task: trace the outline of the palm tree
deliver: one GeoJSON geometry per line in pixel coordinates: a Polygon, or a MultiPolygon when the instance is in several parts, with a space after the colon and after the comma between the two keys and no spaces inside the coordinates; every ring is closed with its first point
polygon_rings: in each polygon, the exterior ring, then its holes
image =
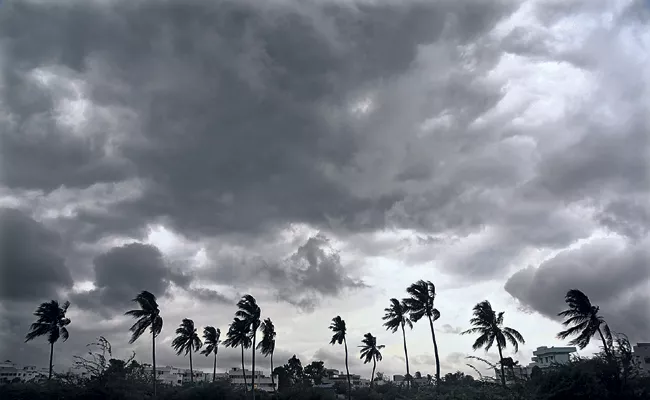
{"type": "Polygon", "coordinates": [[[243,296],[237,304],[238,309],[235,315],[245,321],[250,326],[250,334],[252,338],[252,364],[251,387],[252,399],[255,400],[255,370],[256,334],[261,322],[260,319],[261,310],[253,296],[248,294],[243,296]]]}
{"type": "Polygon", "coordinates": [[[156,398],[156,383],[157,379],[156,366],[156,350],[155,346],[156,338],[161,332],[163,325],[163,320],[160,314],[159,306],[156,301],[156,297],[151,293],[147,291],[143,291],[132,300],[140,305],[140,309],[130,310],[124,314],[138,319],[130,329],[132,335],[128,344],[133,344],[148,328],[152,334],[152,363],[153,385],[153,397],[156,398]]]}
{"type": "Polygon", "coordinates": [[[385,347],[384,345],[377,345],[377,338],[370,333],[366,333],[362,341],[363,345],[358,347],[362,348],[361,349],[361,354],[360,358],[364,360],[364,364],[373,361],[373,367],[370,382],[371,389],[372,388],[374,379],[376,366],[377,362],[382,360],[382,356],[379,350],[385,347]]]}
{"type": "MultiPolygon", "coordinates": [[[[410,377],[408,354],[405,333],[405,325],[412,329],[413,325],[411,319],[408,317],[406,304],[392,297],[390,307],[384,309],[385,314],[382,319],[386,321],[383,325],[394,334],[400,327],[403,335],[403,342],[406,364],[406,371],[407,377],[410,377]]],[[[410,385],[410,380],[407,380],[407,385],[410,385]]]]}
{"type": "Polygon", "coordinates": [[[202,346],[202,344],[192,319],[183,319],[180,325],[176,330],[177,335],[172,342],[172,347],[176,352],[177,356],[182,354],[189,355],[190,369],[190,380],[193,384],[193,372],[192,353],[199,350],[202,346]]]}
{"type": "Polygon", "coordinates": [[[331,345],[338,343],[339,345],[343,343],[345,350],[345,362],[348,385],[348,400],[351,398],[351,385],[348,362],[348,352],[346,336],[346,324],[344,320],[342,320],[340,316],[336,316],[336,317],[332,319],[331,325],[329,327],[334,333],[330,342],[331,345]]]}
{"type": "Polygon", "coordinates": [[[210,354],[214,354],[213,368],[213,377],[212,381],[215,382],[216,378],[217,359],[218,349],[219,344],[221,343],[220,338],[221,331],[217,328],[210,326],[204,327],[203,335],[205,347],[201,352],[201,354],[204,354],[207,358],[210,354]]]}
{"type": "Polygon", "coordinates": [[[266,318],[262,323],[260,328],[262,332],[262,338],[257,347],[265,357],[270,355],[270,365],[272,384],[275,392],[276,390],[273,372],[273,355],[275,348],[276,341],[275,340],[276,334],[273,323],[270,318],[266,318]]]}
{"type": "Polygon", "coordinates": [[[420,280],[407,288],[407,293],[411,296],[404,301],[410,313],[410,318],[414,323],[418,321],[426,315],[429,321],[434,348],[434,352],[436,364],[436,382],[440,383],[440,363],[438,349],[433,322],[440,318],[440,312],[434,306],[434,302],[436,295],[435,287],[433,283],[429,281],[420,280]]]}
{"type": "Polygon", "coordinates": [[[66,327],[71,323],[70,319],[65,316],[70,304],[67,300],[61,307],[57,301],[52,300],[49,302],[45,302],[40,305],[33,314],[37,317],[36,322],[32,323],[29,331],[26,336],[25,342],[29,342],[37,337],[48,335],[48,341],[50,344],[49,370],[48,379],[51,379],[53,370],[53,347],[60,337],[65,341],[69,338],[69,333],[66,327]]]}
{"type": "Polygon", "coordinates": [[[599,307],[592,305],[588,297],[582,291],[575,289],[568,291],[565,297],[565,301],[569,307],[568,309],[559,313],[558,315],[565,318],[563,325],[572,327],[558,333],[557,337],[561,339],[565,339],[570,336],[579,335],[569,343],[572,345],[576,345],[582,350],[589,344],[591,337],[598,333],[602,341],[604,350],[609,358],[610,354],[610,347],[607,343],[612,343],[612,334],[607,324],[602,316],[598,315],[599,307]]]}
{"type": "Polygon", "coordinates": [[[243,374],[245,391],[247,390],[247,386],[244,363],[244,349],[250,348],[251,346],[250,325],[245,320],[235,317],[233,321],[230,325],[227,334],[227,339],[222,343],[227,347],[234,348],[240,346],[241,348],[242,372],[243,374]]]}
{"type": "Polygon", "coordinates": [[[504,312],[497,313],[493,310],[489,301],[486,300],[477,304],[473,309],[473,313],[474,317],[470,319],[470,323],[475,327],[462,332],[461,334],[480,334],[473,345],[474,350],[484,347],[487,352],[496,341],[497,346],[499,353],[501,369],[501,380],[503,385],[506,385],[504,366],[504,359],[502,350],[506,348],[508,341],[513,345],[515,354],[518,350],[518,343],[524,344],[525,340],[519,332],[514,329],[507,327],[503,327],[503,320],[504,312]]]}

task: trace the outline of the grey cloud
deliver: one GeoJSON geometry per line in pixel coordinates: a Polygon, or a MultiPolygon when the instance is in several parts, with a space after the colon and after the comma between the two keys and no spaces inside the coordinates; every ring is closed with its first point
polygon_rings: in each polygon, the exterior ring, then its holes
{"type": "Polygon", "coordinates": [[[449,324],[443,324],[440,328],[436,329],[439,331],[446,334],[459,334],[464,330],[460,327],[455,327],[449,324]]]}
{"type": "Polygon", "coordinates": [[[557,313],[565,308],[564,296],[568,290],[575,288],[579,289],[589,296],[593,303],[599,305],[603,314],[609,322],[612,329],[626,333],[632,338],[641,338],[650,327],[650,319],[641,304],[648,304],[648,289],[650,285],[650,268],[648,262],[649,256],[647,243],[630,244],[621,240],[601,239],[583,245],[576,249],[564,251],[536,267],[529,267],[519,271],[509,278],[505,285],[505,290],[524,305],[552,319],[558,319],[557,313]]]}
{"type": "Polygon", "coordinates": [[[3,208],[0,212],[0,297],[4,300],[26,300],[43,301],[56,298],[61,291],[72,287],[73,281],[61,251],[61,240],[59,236],[21,211],[3,208]]]}

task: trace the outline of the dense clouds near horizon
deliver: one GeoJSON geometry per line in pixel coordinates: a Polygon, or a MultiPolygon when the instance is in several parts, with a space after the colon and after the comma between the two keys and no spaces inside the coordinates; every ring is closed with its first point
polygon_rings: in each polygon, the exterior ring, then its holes
{"type": "MultiPolygon", "coordinates": [[[[650,23],[648,2],[630,0],[479,0],[403,1],[105,0],[6,0],[0,9],[0,358],[45,366],[48,350],[44,340],[22,343],[36,305],[48,299],[70,300],[71,340],[56,346],[55,363],[62,369],[98,335],[107,336],[120,356],[134,349],[145,362],[150,357],[148,341],[127,345],[129,321],[123,317],[137,291],[147,289],[158,295],[165,320],[159,355],[160,364],[186,365],[169,347],[175,326],[185,317],[226,330],[239,296],[251,292],[278,328],[277,364],[297,353],[305,362],[321,358],[330,367],[342,367],[341,349],[329,346],[328,320],[339,314],[347,321],[354,344],[369,330],[388,345],[379,371],[402,373],[400,339],[383,330],[380,319],[390,297],[402,297],[406,286],[421,277],[437,284],[441,318],[438,324],[443,373],[466,369],[464,356],[470,353],[472,338],[457,336],[467,326],[473,304],[488,298],[528,340],[518,357],[524,365],[535,346],[564,344],[553,337],[561,329],[556,316],[568,288],[581,288],[599,307],[614,331],[627,333],[633,341],[650,340],[650,168],[650,23]]],[[[415,371],[433,372],[429,335],[420,323],[409,335],[415,371]]],[[[238,365],[238,351],[220,351],[220,369],[238,365]]],[[[355,356],[352,371],[370,373],[355,356]]],[[[199,369],[211,366],[204,357],[197,357],[199,369]]]]}

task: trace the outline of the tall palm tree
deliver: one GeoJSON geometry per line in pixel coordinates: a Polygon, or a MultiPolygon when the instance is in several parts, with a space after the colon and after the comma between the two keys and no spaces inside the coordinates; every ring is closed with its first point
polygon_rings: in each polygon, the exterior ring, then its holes
{"type": "Polygon", "coordinates": [[[470,323],[475,327],[462,332],[461,334],[480,334],[473,345],[474,350],[484,347],[487,352],[496,341],[500,359],[501,371],[501,380],[503,385],[506,385],[504,365],[504,359],[502,350],[506,348],[508,341],[512,344],[515,354],[518,350],[518,343],[524,344],[525,340],[519,332],[514,329],[507,327],[503,327],[503,320],[504,312],[497,313],[493,310],[489,301],[486,300],[477,304],[473,309],[473,313],[474,317],[470,319],[470,323]]]}
{"type": "Polygon", "coordinates": [[[377,338],[370,333],[366,333],[362,341],[363,345],[358,347],[362,348],[360,352],[361,353],[360,358],[364,360],[364,364],[373,361],[373,367],[370,382],[371,389],[372,388],[374,380],[376,366],[377,362],[382,360],[382,356],[380,350],[384,348],[384,345],[377,345],[377,338]]]}
{"type": "Polygon", "coordinates": [[[132,300],[140,306],[140,309],[130,310],[124,314],[138,319],[130,329],[132,335],[128,344],[133,344],[148,328],[152,334],[152,363],[153,385],[153,397],[156,398],[156,384],[157,380],[156,365],[156,338],[161,332],[163,325],[163,320],[160,314],[159,306],[156,301],[156,297],[151,293],[147,291],[143,291],[132,300]]]}
{"type": "Polygon", "coordinates": [[[348,350],[346,336],[346,323],[340,316],[336,316],[336,317],[332,319],[331,325],[329,327],[334,333],[330,342],[331,345],[337,344],[344,344],[345,352],[345,360],[346,372],[348,384],[348,400],[351,398],[351,385],[348,362],[348,350]]]}
{"type": "Polygon", "coordinates": [[[565,300],[569,307],[568,309],[559,313],[558,315],[565,318],[563,325],[572,327],[558,333],[557,337],[561,339],[565,339],[570,336],[579,335],[569,343],[572,345],[576,345],[582,350],[589,344],[591,337],[598,333],[602,341],[604,350],[609,358],[610,354],[610,347],[607,343],[612,343],[612,334],[607,324],[602,316],[598,315],[599,307],[592,305],[588,297],[582,291],[573,288],[566,293],[565,300]]]}
{"type": "Polygon", "coordinates": [[[406,365],[407,383],[410,388],[410,375],[408,354],[405,333],[405,325],[412,329],[413,325],[411,320],[408,315],[408,310],[406,304],[394,298],[390,299],[391,305],[387,308],[385,308],[385,314],[382,319],[386,322],[382,325],[393,333],[395,333],[400,327],[403,335],[403,343],[406,365]]]}
{"type": "Polygon", "coordinates": [[[245,392],[247,389],[247,385],[244,362],[244,350],[251,347],[250,325],[245,320],[235,317],[232,323],[230,324],[226,340],[222,343],[227,347],[234,348],[239,346],[241,349],[242,372],[243,374],[245,392]]]}
{"type": "Polygon", "coordinates": [[[440,318],[440,312],[434,306],[434,302],[436,295],[435,287],[433,283],[429,281],[420,280],[407,288],[407,293],[411,296],[404,301],[409,310],[410,318],[414,323],[420,320],[422,317],[427,316],[429,323],[433,342],[436,365],[436,382],[440,383],[440,363],[438,349],[433,322],[440,318]]]}
{"type": "Polygon", "coordinates": [[[262,338],[257,346],[257,347],[265,357],[270,355],[270,365],[272,384],[275,392],[276,390],[273,372],[274,369],[273,364],[273,352],[274,354],[276,339],[275,341],[276,334],[273,323],[270,318],[266,318],[262,323],[260,328],[262,332],[262,338]]]}
{"type": "Polygon", "coordinates": [[[190,380],[193,384],[193,372],[192,353],[199,350],[202,346],[202,344],[192,319],[183,319],[180,325],[176,330],[177,335],[172,342],[172,347],[176,352],[177,356],[182,354],[189,355],[190,371],[190,380]]]}
{"type": "Polygon", "coordinates": [[[248,294],[243,296],[237,304],[238,309],[235,315],[245,321],[250,326],[250,334],[252,338],[252,356],[251,391],[253,400],[255,399],[255,364],[256,342],[256,334],[261,322],[260,319],[261,310],[253,296],[248,294]]]}
{"type": "Polygon", "coordinates": [[[213,376],[212,381],[215,382],[216,378],[217,359],[218,349],[219,344],[221,343],[220,338],[221,331],[217,328],[210,326],[204,327],[203,335],[205,347],[201,352],[201,354],[204,354],[207,358],[210,354],[214,354],[213,368],[213,376]]]}
{"type": "Polygon", "coordinates": [[[66,327],[71,323],[70,319],[65,316],[70,304],[67,300],[61,307],[54,299],[49,302],[45,302],[39,305],[34,314],[37,318],[36,322],[32,323],[29,331],[26,336],[25,342],[29,342],[37,337],[47,335],[50,346],[49,371],[48,379],[51,379],[53,370],[53,347],[60,337],[65,341],[69,338],[69,333],[66,327]]]}

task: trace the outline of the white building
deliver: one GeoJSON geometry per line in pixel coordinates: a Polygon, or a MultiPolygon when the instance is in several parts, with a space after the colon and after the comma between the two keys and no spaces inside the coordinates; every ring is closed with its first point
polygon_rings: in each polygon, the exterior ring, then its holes
{"type": "Polygon", "coordinates": [[[20,366],[8,360],[0,363],[0,384],[7,383],[17,380],[24,382],[42,378],[47,378],[49,371],[47,368],[38,368],[35,366],[20,366]]]}
{"type": "Polygon", "coordinates": [[[576,352],[576,347],[549,347],[543,346],[537,348],[533,353],[534,357],[532,357],[532,363],[528,365],[529,370],[536,366],[540,368],[545,368],[559,364],[567,364],[570,360],[570,355],[576,352]]]}
{"type": "MultiPolygon", "coordinates": [[[[246,387],[250,390],[253,376],[250,370],[245,369],[243,370],[238,367],[234,367],[229,370],[227,374],[232,385],[237,385],[244,386],[244,376],[246,380],[246,387]]],[[[273,393],[274,389],[272,378],[264,375],[261,370],[255,370],[255,389],[273,393]]],[[[277,376],[274,376],[276,383],[277,381],[277,376]]]]}
{"type": "Polygon", "coordinates": [[[650,374],[650,343],[637,343],[637,345],[633,347],[633,355],[637,364],[641,370],[642,373],[646,374],[650,374]]]}

